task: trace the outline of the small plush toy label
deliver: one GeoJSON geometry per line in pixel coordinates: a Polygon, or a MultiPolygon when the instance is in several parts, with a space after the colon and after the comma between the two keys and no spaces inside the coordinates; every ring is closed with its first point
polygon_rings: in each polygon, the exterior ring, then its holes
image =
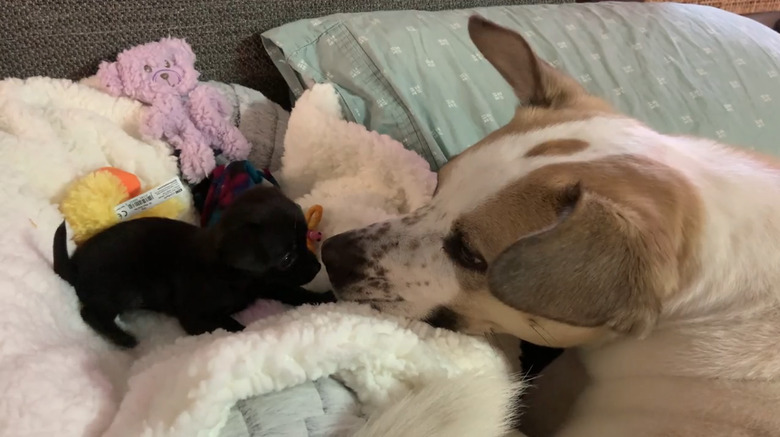
{"type": "Polygon", "coordinates": [[[153,189],[138,196],[132,198],[116,206],[114,210],[117,216],[121,220],[126,219],[136,214],[153,207],[177,195],[183,191],[184,187],[181,181],[177,176],[153,189]]]}

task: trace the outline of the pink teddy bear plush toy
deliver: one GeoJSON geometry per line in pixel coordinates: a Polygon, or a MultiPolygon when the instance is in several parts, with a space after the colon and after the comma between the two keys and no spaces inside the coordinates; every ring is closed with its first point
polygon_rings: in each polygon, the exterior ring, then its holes
{"type": "Polygon", "coordinates": [[[240,132],[227,118],[231,113],[231,106],[216,89],[198,82],[199,72],[195,70],[195,55],[190,46],[182,39],[164,38],[158,42],[152,42],[127,49],[118,55],[116,62],[102,62],[97,73],[97,78],[105,89],[114,96],[128,96],[149,105],[140,126],[142,136],[151,139],[165,139],[178,151],[182,175],[189,183],[196,183],[208,176],[215,166],[215,158],[212,149],[219,149],[230,160],[245,160],[250,152],[250,144],[240,132]]]}

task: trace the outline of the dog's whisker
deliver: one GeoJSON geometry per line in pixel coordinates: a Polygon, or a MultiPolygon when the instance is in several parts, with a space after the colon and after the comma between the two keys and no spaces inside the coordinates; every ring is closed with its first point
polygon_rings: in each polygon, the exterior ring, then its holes
{"type": "Polygon", "coordinates": [[[555,336],[543,327],[536,322],[535,321],[531,321],[531,323],[543,331],[554,341],[556,340],[555,336]]]}
{"type": "Polygon", "coordinates": [[[546,343],[547,346],[552,346],[552,345],[548,339],[536,328],[539,326],[535,322],[531,321],[530,326],[542,340],[546,343]]]}
{"type": "Polygon", "coordinates": [[[493,328],[489,328],[485,333],[484,335],[488,343],[498,345],[498,341],[497,336],[493,328]]]}

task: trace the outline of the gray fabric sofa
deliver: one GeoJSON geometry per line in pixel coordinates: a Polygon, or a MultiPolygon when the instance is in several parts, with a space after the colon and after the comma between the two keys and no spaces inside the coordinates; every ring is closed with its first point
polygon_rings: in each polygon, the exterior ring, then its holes
{"type": "Polygon", "coordinates": [[[198,57],[197,66],[204,79],[240,84],[255,89],[285,106],[289,104],[287,87],[264,51],[260,37],[261,32],[294,20],[341,12],[353,12],[377,10],[418,9],[436,10],[508,4],[558,2],[565,1],[457,0],[168,0],[164,1],[142,0],[0,0],[0,21],[4,35],[0,40],[0,78],[13,77],[46,76],[77,79],[93,74],[101,60],[111,59],[120,51],[131,46],[169,36],[184,37],[191,43],[198,57]]]}

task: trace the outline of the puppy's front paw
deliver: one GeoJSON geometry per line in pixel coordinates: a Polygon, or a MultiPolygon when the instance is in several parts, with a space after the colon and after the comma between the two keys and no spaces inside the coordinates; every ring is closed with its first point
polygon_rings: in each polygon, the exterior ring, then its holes
{"type": "Polygon", "coordinates": [[[229,332],[241,332],[246,327],[231,317],[227,317],[221,325],[221,329],[222,328],[229,332]]]}
{"type": "Polygon", "coordinates": [[[187,334],[192,335],[198,335],[206,333],[209,333],[221,328],[229,332],[239,332],[243,330],[244,326],[230,316],[189,316],[180,318],[180,324],[187,334]]]}

